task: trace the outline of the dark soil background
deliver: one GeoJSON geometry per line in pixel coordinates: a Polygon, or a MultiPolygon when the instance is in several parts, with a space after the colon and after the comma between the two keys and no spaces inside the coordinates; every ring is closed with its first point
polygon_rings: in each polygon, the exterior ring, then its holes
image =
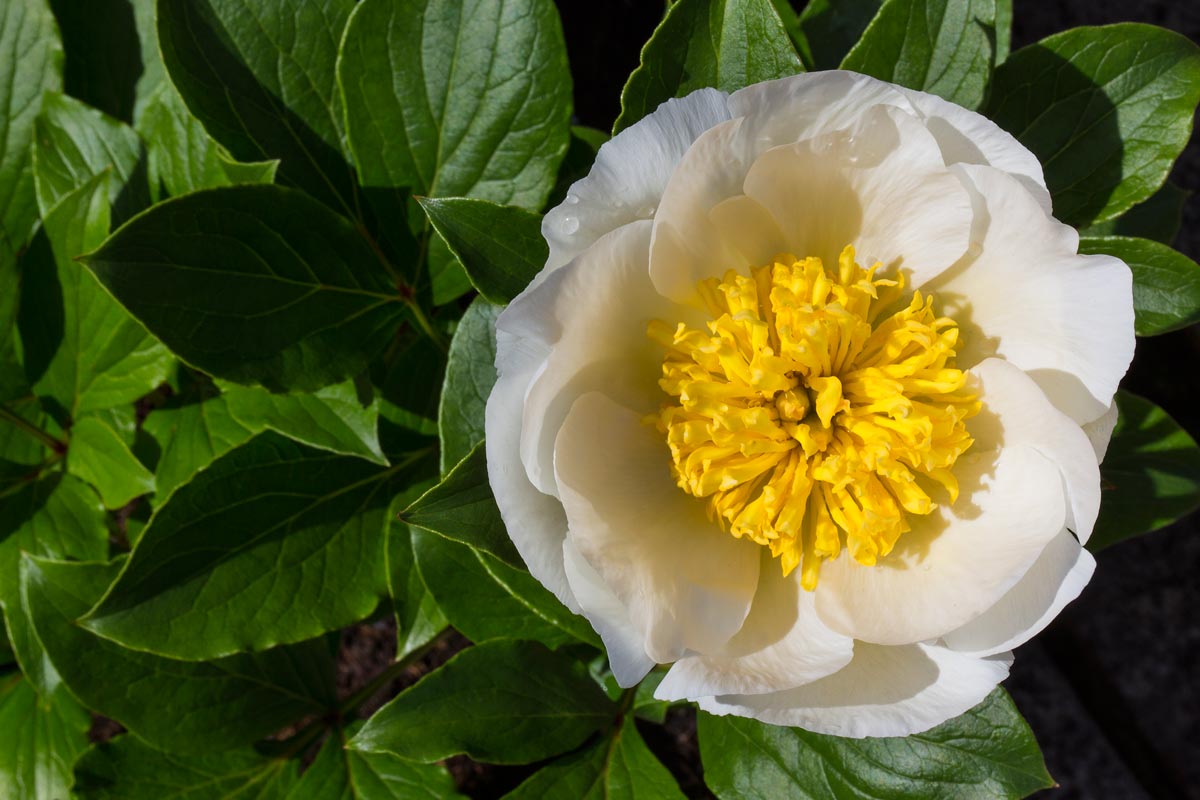
{"type": "MultiPolygon", "coordinates": [[[[1050,771],[1060,785],[1037,796],[1049,800],[1200,800],[1200,616],[1200,515],[1194,514],[1171,527],[1101,552],[1095,576],[1081,597],[1033,642],[1021,647],[1007,686],[1037,735],[1050,771]]],[[[574,75],[577,122],[609,131],[618,112],[620,91],[629,72],[637,66],[640,49],[663,14],[662,0],[558,0],[574,75]]],[[[1113,1],[1109,0],[1015,0],[1013,49],[1073,26],[1138,20],[1170,28],[1200,42],[1200,0],[1113,1]]],[[[1197,438],[1200,433],[1200,327],[1138,342],[1137,356],[1124,386],[1157,402],[1197,438]]],[[[394,628],[389,620],[358,626],[343,633],[339,670],[341,691],[346,696],[365,684],[393,658],[394,628]]],[[[645,726],[643,736],[692,797],[710,797],[700,774],[693,713],[673,711],[665,727],[645,726]]],[[[462,790],[475,798],[494,798],[512,789],[536,767],[490,767],[459,758],[448,764],[462,790]]],[[[367,704],[367,714],[467,643],[463,640],[445,643],[367,704]]],[[[1200,197],[1189,200],[1176,248],[1200,261],[1200,197]]],[[[1194,193],[1200,192],[1200,141],[1193,140],[1172,175],[1172,181],[1194,193]]]]}

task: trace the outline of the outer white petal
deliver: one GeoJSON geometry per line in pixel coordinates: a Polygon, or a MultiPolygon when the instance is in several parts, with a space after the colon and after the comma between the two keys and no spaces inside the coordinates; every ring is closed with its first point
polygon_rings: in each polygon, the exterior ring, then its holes
{"type": "Polygon", "coordinates": [[[718,126],[697,140],[672,177],[657,215],[651,251],[651,277],[660,292],[680,302],[692,302],[698,280],[723,274],[728,269],[760,264],[785,249],[799,256],[816,255],[833,264],[845,244],[855,244],[861,264],[879,262],[906,270],[916,282],[923,282],[954,264],[969,247],[973,212],[970,194],[946,167],[936,140],[915,117],[891,105],[863,108],[844,129],[814,133],[810,138],[761,151],[750,164],[728,154],[744,149],[747,121],[740,119],[718,126]]]}
{"type": "Polygon", "coordinates": [[[671,662],[688,651],[711,652],[721,647],[738,631],[747,616],[758,580],[760,551],[758,545],[729,536],[707,518],[705,504],[678,489],[669,473],[670,455],[662,435],[643,422],[642,414],[627,410],[600,393],[590,393],[576,400],[559,433],[554,457],[558,484],[569,523],[569,539],[628,613],[632,624],[644,639],[646,653],[657,662],[671,662]]]}
{"type": "Polygon", "coordinates": [[[656,698],[672,701],[724,694],[758,694],[792,688],[829,675],[846,665],[853,655],[853,641],[828,629],[817,617],[812,593],[804,591],[799,584],[799,572],[785,578],[777,563],[767,553],[752,607],[743,627],[720,652],[709,655],[687,655],[674,664],[656,691],[656,698]]]}
{"type": "Polygon", "coordinates": [[[603,640],[613,674],[620,686],[629,687],[638,684],[653,667],[656,662],[646,654],[643,635],[632,623],[628,610],[605,584],[597,572],[582,556],[568,537],[563,544],[563,553],[567,577],[583,613],[603,640]]]}
{"type": "Polygon", "coordinates": [[[906,96],[938,142],[947,165],[958,163],[988,165],[1012,174],[1031,194],[1048,215],[1052,211],[1051,199],[1045,184],[1042,166],[1036,157],[1010,134],[982,115],[949,102],[939,96],[901,87],[895,87],[906,96]]]}
{"type": "Polygon", "coordinates": [[[545,272],[554,270],[568,262],[605,234],[633,221],[652,217],[668,180],[676,165],[696,137],[713,126],[730,118],[726,94],[714,89],[701,89],[681,99],[670,100],[601,146],[589,175],[572,185],[564,202],[547,213],[543,221],[542,232],[551,249],[545,272]]]}
{"type": "Polygon", "coordinates": [[[1098,463],[1103,463],[1112,434],[1119,417],[1119,411],[1115,400],[1109,407],[1104,414],[1095,420],[1084,424],[1082,428],[1089,439],[1095,451],[1098,463]]]}
{"type": "Polygon", "coordinates": [[[730,695],[698,699],[701,708],[716,715],[736,714],[775,724],[801,727],[818,733],[848,737],[899,737],[923,732],[978,705],[1007,675],[1011,660],[1010,654],[983,659],[967,656],[939,646],[920,644],[887,647],[856,642],[853,660],[840,671],[818,681],[786,691],[759,695],[730,695]]]}
{"type": "Polygon", "coordinates": [[[497,364],[499,377],[487,401],[485,418],[486,448],[489,481],[510,537],[531,573],[572,611],[579,612],[580,608],[568,583],[562,560],[562,546],[567,527],[566,516],[559,501],[538,491],[529,480],[521,462],[519,450],[522,412],[526,391],[538,365],[546,357],[541,345],[497,330],[497,364]]]}
{"type": "Polygon", "coordinates": [[[927,516],[909,516],[912,530],[902,535],[894,550],[873,568],[856,564],[847,552],[822,566],[816,597],[818,613],[829,627],[853,638],[881,644],[901,644],[938,638],[966,624],[999,601],[1032,566],[1045,547],[1066,526],[1072,505],[1089,532],[1098,506],[1099,476],[1092,449],[1079,426],[1052,407],[1034,383],[1014,366],[993,358],[973,370],[980,383],[984,411],[967,423],[977,445],[958,460],[955,470],[962,494],[953,506],[944,505],[927,516]]]}
{"type": "Polygon", "coordinates": [[[989,167],[961,165],[954,167],[985,208],[986,234],[970,256],[923,288],[933,292],[942,305],[942,312],[958,321],[965,341],[958,358],[959,367],[967,367],[996,354],[1025,370],[1039,383],[1057,407],[1082,424],[1099,418],[1108,408],[1133,355],[1134,341],[1131,270],[1120,260],[1106,255],[1077,255],[1078,232],[1052,219],[1014,177],[989,167]]]}
{"type": "Polygon", "coordinates": [[[1095,560],[1067,530],[1063,530],[1047,546],[1033,566],[1012,589],[985,613],[944,637],[945,645],[957,651],[977,656],[986,656],[1013,649],[1031,638],[1048,625],[1086,586],[1095,569],[1095,560]]]}

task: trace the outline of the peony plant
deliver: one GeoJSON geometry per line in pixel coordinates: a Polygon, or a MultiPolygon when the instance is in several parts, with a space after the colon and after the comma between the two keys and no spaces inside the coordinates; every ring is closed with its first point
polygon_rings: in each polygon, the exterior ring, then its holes
{"type": "Polygon", "coordinates": [[[639,14],[655,23],[622,92],[603,97],[586,76],[619,72],[618,47],[579,21],[584,4],[540,0],[112,0],[102,5],[16,0],[0,5],[0,799],[544,797],[1021,798],[1054,785],[1031,729],[1003,685],[1018,649],[1089,588],[1102,549],[1170,524],[1200,505],[1200,447],[1163,409],[1128,389],[1157,390],[1130,361],[1163,345],[1149,338],[1200,322],[1200,266],[1171,247],[1186,194],[1167,180],[1200,103],[1200,49],[1172,31],[1134,23],[1070,29],[1011,52],[1010,2],[691,0],[629,6],[618,25],[635,39],[639,14]]]}

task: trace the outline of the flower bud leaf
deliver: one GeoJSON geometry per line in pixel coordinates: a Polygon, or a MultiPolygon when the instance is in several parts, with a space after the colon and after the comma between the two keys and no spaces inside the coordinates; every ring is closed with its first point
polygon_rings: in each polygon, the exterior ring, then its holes
{"type": "Polygon", "coordinates": [[[426,764],[462,753],[477,761],[499,764],[530,763],[571,750],[611,722],[617,709],[587,673],[586,666],[535,641],[496,640],[468,648],[384,706],[347,745],[352,750],[389,753],[426,764]]]}
{"type": "Polygon", "coordinates": [[[1127,263],[1133,272],[1133,293],[1136,318],[1135,329],[1138,336],[1151,336],[1179,329],[1200,321],[1200,266],[1186,256],[1166,245],[1147,239],[1116,236],[1082,237],[1079,246],[1081,253],[1113,255],[1127,263]]]}
{"type": "Polygon", "coordinates": [[[1200,47],[1175,32],[1144,24],[1124,23],[1100,27],[1081,27],[1058,33],[1014,53],[997,71],[986,114],[1028,148],[1041,160],[1057,218],[1078,227],[1112,219],[1156,193],[1191,136],[1193,115],[1200,97],[1200,47]]]}
{"type": "Polygon", "coordinates": [[[700,712],[698,733],[706,783],[721,800],[759,800],[797,795],[818,800],[832,800],[848,796],[912,798],[952,797],[962,799],[1020,798],[1053,785],[1031,730],[1004,689],[997,689],[973,709],[926,732],[902,738],[850,739],[818,734],[801,729],[769,725],[736,716],[717,717],[700,712]]]}
{"type": "Polygon", "coordinates": [[[1162,409],[1150,401],[1125,391],[1119,391],[1116,399],[1120,416],[1101,466],[1102,495],[1100,515],[1087,547],[1094,552],[1123,540],[1164,527],[1200,506],[1200,449],[1195,440],[1162,409]]]}
{"type": "Polygon", "coordinates": [[[613,128],[614,135],[642,118],[668,99],[684,96],[697,89],[710,87],[730,92],[758,82],[794,75],[805,70],[786,30],[771,0],[679,0],[670,6],[666,15],[642,50],[640,65],[630,76],[621,94],[622,111],[613,128]]]}
{"type": "Polygon", "coordinates": [[[841,67],[913,89],[930,92],[969,109],[975,110],[984,102],[995,59],[996,0],[886,0],[862,37],[841,63],[841,67]]]}

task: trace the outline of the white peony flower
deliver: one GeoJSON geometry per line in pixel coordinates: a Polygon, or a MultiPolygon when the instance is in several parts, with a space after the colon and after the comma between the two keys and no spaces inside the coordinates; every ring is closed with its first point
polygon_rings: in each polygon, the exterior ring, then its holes
{"type": "Polygon", "coordinates": [[[599,631],[619,683],[633,686],[657,663],[671,664],[657,696],[693,700],[706,710],[845,736],[901,736],[928,729],[973,707],[1007,676],[1013,649],[1046,625],[1087,584],[1095,564],[1084,548],[1099,508],[1099,462],[1114,423],[1113,396],[1135,347],[1130,270],[1114,257],[1077,255],[1077,232],[1053,219],[1040,165],[1030,152],[984,117],[932,96],[846,72],[824,72],[755,85],[729,95],[706,89],[667,103],[602,147],[592,170],[544,220],[550,259],[530,287],[499,316],[495,384],[485,424],[490,481],[510,535],[533,575],[599,631]]]}

